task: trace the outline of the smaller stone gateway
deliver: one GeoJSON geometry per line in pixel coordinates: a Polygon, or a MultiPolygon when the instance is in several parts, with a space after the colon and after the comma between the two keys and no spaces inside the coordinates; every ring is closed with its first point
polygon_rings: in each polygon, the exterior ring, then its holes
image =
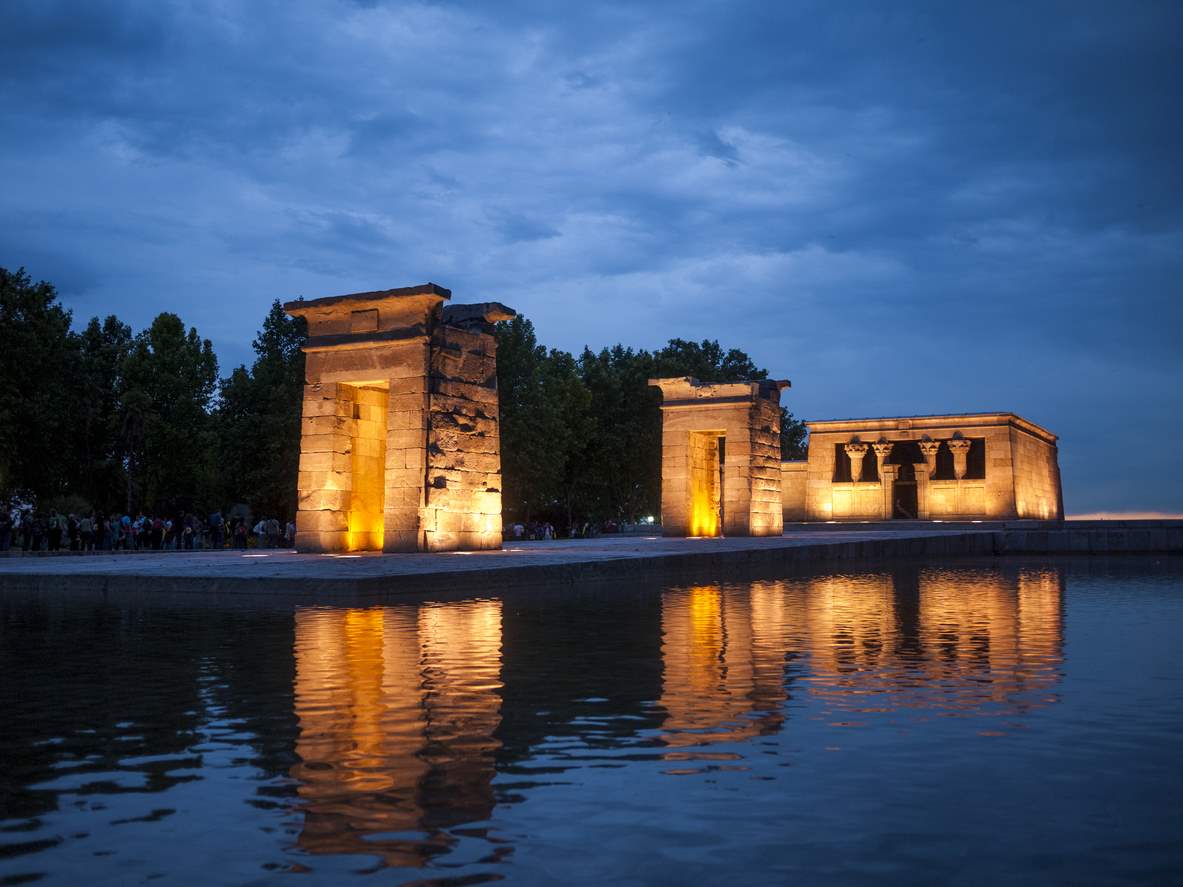
{"type": "Polygon", "coordinates": [[[451,291],[429,283],[417,286],[289,302],[283,306],[289,314],[307,319],[308,335],[299,472],[296,549],[302,552],[384,551],[389,552],[438,551],[500,548],[502,539],[499,424],[494,323],[516,315],[499,302],[445,306],[451,291]]]}
{"type": "Polygon", "coordinates": [[[691,377],[649,379],[649,385],[662,391],[662,469],[661,514],[663,536],[778,536],[782,534],[782,510],[780,456],[780,392],[791,384],[785,379],[722,384],[703,384],[691,377]]]}
{"type": "Polygon", "coordinates": [[[1063,507],[1056,435],[1014,413],[975,413],[949,415],[806,422],[810,434],[807,460],[782,463],[784,522],[899,519],[954,520],[1063,519],[1063,507]]]}

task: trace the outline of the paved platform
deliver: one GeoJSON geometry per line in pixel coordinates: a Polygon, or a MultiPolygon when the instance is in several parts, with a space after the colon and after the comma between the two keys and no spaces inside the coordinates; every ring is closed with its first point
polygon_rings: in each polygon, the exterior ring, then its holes
{"type": "Polygon", "coordinates": [[[509,542],[499,551],[383,555],[375,553],[312,555],[283,550],[112,553],[17,556],[0,559],[0,590],[130,591],[211,594],[282,594],[333,599],[344,596],[451,591],[472,593],[528,584],[557,584],[592,579],[716,577],[744,569],[771,569],[826,562],[930,556],[1110,552],[1183,552],[1183,521],[1154,521],[1080,526],[1029,522],[945,525],[940,523],[810,525],[790,528],[782,537],[699,539],[623,536],[547,542],[509,542]]]}

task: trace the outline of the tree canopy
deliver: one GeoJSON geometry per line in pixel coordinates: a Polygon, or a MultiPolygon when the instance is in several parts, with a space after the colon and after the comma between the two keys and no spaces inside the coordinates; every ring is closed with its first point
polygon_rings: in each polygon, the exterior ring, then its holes
{"type": "MultiPolygon", "coordinates": [[[[212,510],[243,502],[257,515],[295,515],[306,329],[303,320],[288,317],[277,300],[271,306],[253,343],[254,360],[221,376],[211,343],[173,313],[162,313],[138,334],[115,316],[90,319],[78,333],[52,285],[0,267],[0,379],[0,496],[22,493],[45,503],[76,501],[102,511],[178,512],[212,510]]],[[[713,340],[695,342],[674,338],[656,352],[617,346],[573,354],[539,344],[532,322],[519,316],[496,326],[504,509],[508,519],[550,521],[563,530],[601,520],[634,521],[660,511],[661,395],[647,384],[652,377],[693,376],[707,383],[768,378],[746,353],[713,340]]],[[[782,410],[782,448],[787,459],[804,455],[804,425],[782,410]]]]}
{"type": "MultiPolygon", "coordinates": [[[[740,349],[725,349],[716,341],[670,340],[665,347],[653,352],[616,345],[596,352],[586,348],[578,357],[538,345],[531,322],[521,317],[497,326],[499,395],[501,404],[504,489],[503,506],[507,517],[522,520],[545,518],[566,529],[585,521],[635,521],[660,511],[661,418],[659,392],[647,385],[651,377],[692,376],[704,382],[728,382],[766,379],[768,374],[740,349]]],[[[782,456],[798,459],[804,455],[805,426],[782,408],[782,456]]]]}

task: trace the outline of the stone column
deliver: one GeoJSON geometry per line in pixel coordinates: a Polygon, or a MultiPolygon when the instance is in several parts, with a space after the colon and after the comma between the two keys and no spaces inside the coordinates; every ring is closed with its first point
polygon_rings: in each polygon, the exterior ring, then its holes
{"type": "Polygon", "coordinates": [[[927,480],[935,470],[937,453],[939,449],[940,442],[931,440],[923,440],[919,442],[919,447],[925,462],[926,473],[925,478],[927,480]]]}
{"type": "Polygon", "coordinates": [[[859,482],[861,478],[863,460],[868,450],[868,445],[865,443],[855,443],[846,443],[843,448],[850,459],[851,465],[851,478],[853,482],[859,482]]]}
{"type": "Polygon", "coordinates": [[[354,396],[348,386],[320,382],[314,365],[310,381],[305,385],[303,401],[298,482],[297,545],[300,551],[325,552],[346,550],[348,546],[348,515],[351,504],[354,396]]]}
{"type": "Polygon", "coordinates": [[[872,444],[876,456],[878,472],[883,494],[883,507],[882,515],[884,520],[890,519],[892,515],[893,488],[899,466],[886,464],[892,450],[892,443],[883,441],[872,444]]]}
{"type": "Polygon", "coordinates": [[[957,438],[946,441],[953,455],[955,475],[959,481],[963,478],[967,469],[967,456],[972,444],[969,440],[960,438],[957,438]]]}
{"type": "Polygon", "coordinates": [[[421,551],[426,549],[423,524],[426,499],[428,412],[428,392],[429,346],[425,341],[405,348],[400,355],[405,361],[391,372],[387,409],[385,463],[384,541],[383,550],[388,553],[421,551]]]}

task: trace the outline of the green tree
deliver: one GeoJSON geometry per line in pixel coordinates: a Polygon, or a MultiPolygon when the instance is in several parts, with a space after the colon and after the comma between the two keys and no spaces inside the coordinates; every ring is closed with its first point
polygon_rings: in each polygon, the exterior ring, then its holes
{"type": "Polygon", "coordinates": [[[126,479],[121,458],[120,435],[121,428],[120,407],[125,388],[124,369],[133,341],[131,328],[112,314],[100,322],[96,316],[78,336],[78,360],[73,388],[78,402],[73,432],[75,487],[92,506],[108,511],[124,507],[126,479]]]}
{"type": "Polygon", "coordinates": [[[584,462],[588,480],[585,507],[588,515],[597,520],[636,520],[655,511],[660,499],[661,432],[658,393],[648,387],[648,381],[654,374],[654,361],[651,353],[618,346],[595,353],[586,348],[580,357],[580,372],[591,397],[591,431],[584,462]]]}
{"type": "Polygon", "coordinates": [[[305,359],[301,347],[307,339],[305,321],[287,316],[278,300],[273,303],[253,344],[255,359],[249,371],[241,365],[220,383],[220,404],[217,412],[218,464],[222,482],[222,492],[226,501],[246,501],[259,516],[295,517],[305,359]]]}
{"type": "MultiPolygon", "coordinates": [[[[655,357],[657,376],[691,375],[703,382],[727,382],[768,379],[768,370],[757,367],[748,355],[739,349],[731,349],[724,353],[717,341],[690,342],[674,338],[655,357]]],[[[807,452],[807,428],[786,407],[781,406],[781,443],[782,459],[804,459],[807,452]]]]}
{"type": "Polygon", "coordinates": [[[569,469],[573,448],[583,442],[580,438],[585,398],[569,355],[548,351],[538,344],[532,323],[525,318],[517,317],[496,326],[498,388],[500,407],[503,501],[507,518],[531,520],[552,509],[573,505],[574,488],[569,469]]]}
{"type": "Polygon", "coordinates": [[[209,340],[201,338],[194,327],[187,331],[176,314],[160,313],[149,328],[136,335],[125,363],[126,386],[120,409],[122,454],[128,477],[127,508],[166,511],[195,507],[209,496],[213,483],[214,436],[210,410],[218,379],[217,360],[209,340]]]}
{"type": "Polygon", "coordinates": [[[70,436],[74,430],[75,392],[70,383],[75,377],[78,344],[70,332],[71,314],[58,303],[56,289],[46,281],[34,284],[22,267],[13,273],[0,267],[0,329],[4,338],[0,353],[0,443],[0,492],[24,489],[42,497],[68,492],[71,462],[70,436]]]}

